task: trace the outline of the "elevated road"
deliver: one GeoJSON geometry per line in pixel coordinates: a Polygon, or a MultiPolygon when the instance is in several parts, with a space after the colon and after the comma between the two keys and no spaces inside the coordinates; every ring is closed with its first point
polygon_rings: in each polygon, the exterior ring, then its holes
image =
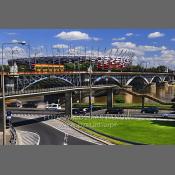
{"type": "MultiPolygon", "coordinates": [[[[11,99],[21,97],[28,97],[42,95],[56,94],[61,93],[71,92],[75,91],[90,90],[90,87],[88,86],[72,86],[68,87],[61,87],[55,88],[39,89],[29,90],[19,91],[15,91],[6,93],[5,99],[11,99]]],[[[142,94],[128,90],[129,89],[122,87],[117,86],[119,85],[95,85],[91,87],[92,90],[109,89],[116,89],[130,94],[135,96],[147,98],[158,103],[166,105],[171,105],[175,104],[175,102],[167,102],[157,98],[148,94],[142,94]]],[[[1,99],[2,99],[2,95],[0,98],[1,99]]]]}

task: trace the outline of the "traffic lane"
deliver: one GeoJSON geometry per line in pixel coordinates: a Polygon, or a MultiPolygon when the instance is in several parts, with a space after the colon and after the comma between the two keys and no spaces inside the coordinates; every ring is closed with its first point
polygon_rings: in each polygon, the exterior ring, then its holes
{"type": "MultiPolygon", "coordinates": [[[[164,110],[160,110],[158,113],[159,114],[145,113],[141,113],[141,110],[140,109],[136,110],[138,109],[124,109],[124,114],[111,114],[112,115],[124,116],[137,117],[159,117],[163,118],[162,114],[169,113],[173,111],[164,110]]],[[[106,116],[110,115],[110,114],[106,115],[105,112],[106,112],[106,109],[101,109],[103,110],[93,111],[92,110],[92,115],[97,116],[104,115],[102,116],[107,115],[106,116]]],[[[91,113],[86,113],[86,116],[89,116],[90,114],[91,113]]]]}
{"type": "MultiPolygon", "coordinates": [[[[56,130],[55,128],[51,127],[46,124],[37,122],[35,123],[30,123],[29,120],[25,119],[17,118],[13,118],[12,121],[13,124],[15,124],[15,129],[18,130],[34,132],[38,134],[39,134],[40,138],[40,145],[63,145],[64,141],[65,134],[60,131],[56,130]],[[21,125],[21,122],[23,122],[23,125],[21,125]],[[20,123],[20,124],[18,127],[18,123],[20,123]]],[[[79,139],[72,136],[68,136],[68,140],[67,141],[68,145],[93,145],[95,144],[79,139]]]]}

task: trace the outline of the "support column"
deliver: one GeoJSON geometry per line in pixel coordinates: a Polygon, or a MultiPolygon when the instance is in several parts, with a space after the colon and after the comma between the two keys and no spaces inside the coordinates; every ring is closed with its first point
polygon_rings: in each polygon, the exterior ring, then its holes
{"type": "Polygon", "coordinates": [[[144,108],[145,99],[146,98],[142,96],[141,99],[142,97],[142,108],[144,108]]]}
{"type": "Polygon", "coordinates": [[[113,107],[113,89],[108,89],[107,94],[107,109],[109,109],[113,107]]]}
{"type": "Polygon", "coordinates": [[[3,102],[4,101],[0,100],[0,132],[4,131],[3,130],[3,102]]]}
{"type": "Polygon", "coordinates": [[[71,92],[66,92],[65,95],[65,114],[69,117],[71,118],[72,116],[72,92],[70,91],[71,92]]]}
{"type": "MultiPolygon", "coordinates": [[[[130,94],[126,92],[123,92],[124,98],[125,103],[129,103],[129,104],[133,103],[133,95],[130,94]]],[[[128,85],[129,86],[124,86],[124,88],[130,91],[132,91],[132,86],[128,85]]]]}
{"type": "Polygon", "coordinates": [[[156,95],[156,83],[150,83],[149,86],[149,91],[151,95],[156,95]]]}

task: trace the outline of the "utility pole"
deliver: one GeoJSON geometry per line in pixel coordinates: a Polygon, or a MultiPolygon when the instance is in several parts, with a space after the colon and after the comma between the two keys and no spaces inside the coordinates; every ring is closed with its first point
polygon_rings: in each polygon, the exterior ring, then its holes
{"type": "MultiPolygon", "coordinates": [[[[89,99],[90,113],[90,119],[92,116],[92,80],[91,82],[92,74],[92,59],[90,55],[89,59],[90,58],[89,62],[90,60],[90,66],[88,71],[89,73],[89,86],[90,90],[89,99]]],[[[91,50],[91,54],[92,56],[92,52],[91,50]]]]}
{"type": "Polygon", "coordinates": [[[4,70],[4,46],[7,45],[17,44],[26,45],[26,42],[22,41],[23,42],[16,41],[18,42],[3,43],[2,42],[1,50],[2,48],[1,54],[2,52],[2,66],[1,64],[2,72],[2,79],[1,83],[2,93],[3,102],[2,100],[3,115],[2,118],[3,116],[3,145],[6,145],[6,110],[5,97],[6,99],[5,94],[5,85],[4,70]]]}

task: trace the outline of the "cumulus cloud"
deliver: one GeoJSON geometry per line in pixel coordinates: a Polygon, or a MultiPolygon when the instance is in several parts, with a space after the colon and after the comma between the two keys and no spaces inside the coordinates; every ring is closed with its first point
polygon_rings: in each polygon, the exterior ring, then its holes
{"type": "Polygon", "coordinates": [[[133,33],[127,33],[124,35],[129,36],[133,36],[133,33]]]}
{"type": "Polygon", "coordinates": [[[65,40],[91,40],[98,41],[102,39],[97,37],[92,37],[87,34],[88,33],[84,33],[80,31],[76,31],[64,32],[64,31],[60,33],[55,36],[57,38],[59,38],[65,40]]]}
{"type": "Polygon", "coordinates": [[[119,38],[112,38],[113,41],[121,41],[126,40],[126,37],[123,37],[119,38]]]}
{"type": "Polygon", "coordinates": [[[150,33],[148,36],[148,38],[155,38],[162,37],[166,34],[158,32],[153,32],[155,33],[150,33]]]}
{"type": "Polygon", "coordinates": [[[171,63],[175,63],[174,57],[175,59],[175,51],[173,50],[168,50],[165,46],[155,47],[157,46],[147,45],[136,45],[135,43],[129,42],[113,42],[112,45],[113,46],[121,50],[128,50],[134,53],[135,53],[135,55],[133,59],[133,64],[139,64],[146,61],[146,62],[150,63],[150,66],[156,66],[161,64],[164,65],[171,65],[171,63]],[[153,55],[156,55],[151,57],[150,54],[146,54],[151,52],[153,52],[157,53],[153,55]]]}
{"type": "Polygon", "coordinates": [[[113,41],[112,46],[117,47],[123,49],[128,49],[132,51],[137,55],[144,55],[146,51],[147,52],[153,52],[165,50],[167,48],[164,46],[160,47],[145,45],[136,45],[135,43],[129,42],[114,42],[113,41]]]}
{"type": "Polygon", "coordinates": [[[56,35],[56,38],[59,38],[65,40],[89,40],[90,38],[88,34],[86,33],[85,33],[78,31],[63,32],[65,31],[62,32],[56,35]]]}

